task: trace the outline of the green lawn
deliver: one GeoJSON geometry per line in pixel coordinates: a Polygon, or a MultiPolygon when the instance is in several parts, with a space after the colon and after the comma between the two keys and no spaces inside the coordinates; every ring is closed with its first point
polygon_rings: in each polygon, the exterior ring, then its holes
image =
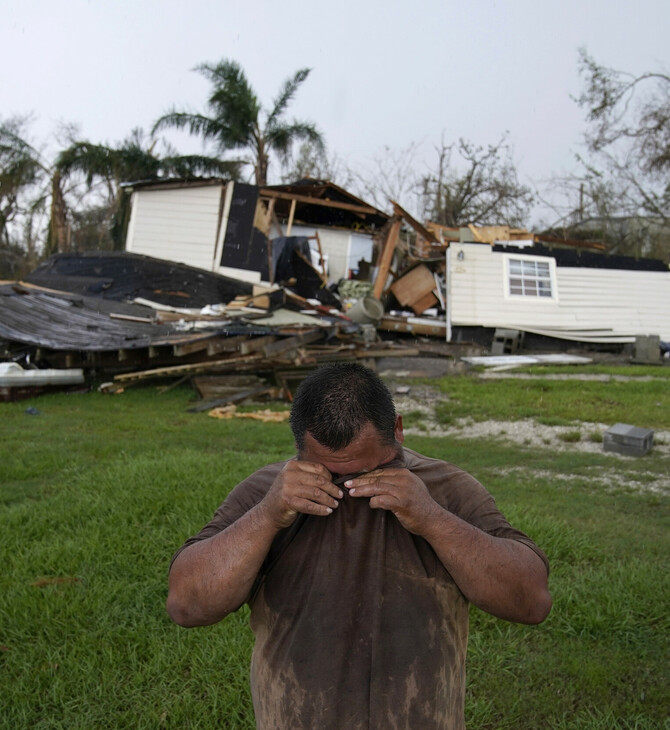
{"type": "MultiPolygon", "coordinates": [[[[247,673],[252,640],[245,610],[212,627],[187,631],[171,624],[164,612],[169,558],[182,541],[201,527],[235,483],[260,465],[292,455],[292,438],[287,424],[266,424],[244,419],[223,421],[185,412],[193,393],[186,387],[159,394],[154,387],[139,387],[118,395],[53,395],[0,407],[0,728],[253,728],[247,673]],[[41,415],[26,415],[27,406],[38,408],[41,415]]],[[[505,513],[547,551],[552,565],[553,611],[545,623],[535,628],[508,624],[472,609],[467,708],[468,729],[621,728],[664,728],[670,714],[668,656],[670,585],[666,563],[670,546],[667,493],[646,489],[669,471],[670,460],[657,450],[640,459],[622,459],[613,455],[531,449],[495,441],[413,437],[406,444],[433,456],[449,459],[469,470],[489,488],[505,513]],[[611,472],[620,476],[610,488],[592,477],[611,472]]],[[[496,381],[465,377],[440,380],[453,416],[557,419],[560,423],[581,420],[625,421],[670,430],[669,390],[661,381],[579,385],[547,381],[496,381]],[[533,410],[540,394],[543,408],[533,410]]]]}

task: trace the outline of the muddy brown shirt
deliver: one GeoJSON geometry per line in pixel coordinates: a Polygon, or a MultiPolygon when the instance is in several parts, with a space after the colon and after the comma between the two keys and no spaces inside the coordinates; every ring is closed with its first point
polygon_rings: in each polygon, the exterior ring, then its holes
{"type": "MultiPolygon", "coordinates": [[[[328,517],[299,515],[293,525],[277,534],[250,597],[251,625],[255,638],[251,670],[251,686],[257,727],[263,730],[353,730],[432,729],[457,730],[464,727],[465,664],[468,629],[468,602],[427,542],[405,530],[390,511],[369,508],[368,500],[348,496],[346,488],[339,507],[328,517]]],[[[534,550],[547,563],[544,555],[527,536],[509,525],[486,490],[471,476],[454,465],[403,448],[404,459],[387,466],[404,466],[419,477],[440,505],[491,535],[519,540],[534,550]]],[[[211,522],[181,548],[224,530],[264,497],[285,462],[265,466],[237,486],[218,510],[211,522]]]]}

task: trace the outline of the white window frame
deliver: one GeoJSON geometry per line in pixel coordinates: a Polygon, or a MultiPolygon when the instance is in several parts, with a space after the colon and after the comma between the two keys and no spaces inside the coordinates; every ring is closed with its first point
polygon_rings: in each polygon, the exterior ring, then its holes
{"type": "Polygon", "coordinates": [[[554,302],[558,300],[556,273],[556,262],[553,257],[516,254],[504,254],[504,290],[505,298],[509,300],[531,302],[554,302]],[[547,284],[549,288],[548,294],[546,288],[547,284]],[[513,286],[513,280],[517,286],[513,286]]]}

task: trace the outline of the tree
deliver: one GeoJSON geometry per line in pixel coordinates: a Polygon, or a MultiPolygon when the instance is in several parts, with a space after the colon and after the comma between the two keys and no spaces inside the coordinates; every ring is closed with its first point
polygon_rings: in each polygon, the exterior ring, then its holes
{"type": "Polygon", "coordinates": [[[497,144],[482,147],[460,138],[458,143],[446,144],[442,141],[440,146],[435,148],[437,155],[437,164],[435,169],[422,177],[420,184],[420,192],[424,217],[442,225],[456,227],[466,224],[522,226],[533,202],[533,195],[530,189],[519,182],[510,149],[504,135],[497,144]],[[454,160],[456,154],[461,160],[454,160]]]}
{"type": "MultiPolygon", "coordinates": [[[[73,178],[85,186],[87,192],[91,194],[88,206],[83,203],[83,195],[74,207],[78,212],[70,223],[86,223],[87,230],[91,231],[91,222],[97,220],[103,229],[84,247],[122,249],[130,212],[129,200],[120,184],[124,182],[154,180],[169,176],[190,177],[199,174],[213,174],[236,178],[239,173],[239,164],[196,155],[183,156],[176,154],[169,148],[163,157],[156,152],[157,143],[155,139],[146,140],[142,129],[136,129],[116,147],[82,141],[75,141],[58,155],[55,165],[55,175],[61,180],[73,178]]],[[[47,247],[48,251],[63,250],[54,237],[62,227],[63,203],[57,204],[59,188],[54,185],[51,231],[47,247]],[[59,215],[61,223],[54,221],[54,215],[59,215]]]]}
{"type": "Polygon", "coordinates": [[[388,209],[390,200],[395,201],[408,211],[418,216],[422,214],[417,208],[417,202],[421,203],[420,180],[416,171],[418,146],[415,142],[397,151],[385,145],[378,154],[374,155],[369,164],[355,175],[356,189],[359,196],[382,210],[388,209]]]}
{"type": "Polygon", "coordinates": [[[620,214],[629,216],[648,215],[661,219],[666,226],[670,226],[670,75],[660,72],[647,72],[637,76],[598,64],[583,48],[579,50],[579,70],[584,82],[584,89],[575,102],[586,112],[587,129],[584,135],[587,157],[579,157],[586,169],[586,177],[610,178],[618,191],[620,214]]]}
{"type": "Polygon", "coordinates": [[[27,141],[29,119],[23,117],[13,117],[0,122],[0,246],[2,263],[0,277],[14,277],[28,271],[35,262],[38,226],[36,221],[44,211],[47,195],[46,182],[48,178],[48,171],[38,150],[27,141]]]}
{"type": "Polygon", "coordinates": [[[322,145],[306,141],[300,145],[294,157],[292,151],[281,160],[281,173],[280,178],[282,184],[289,184],[298,180],[309,178],[330,181],[344,188],[353,188],[356,183],[356,175],[335,152],[328,156],[325,149],[322,145]]]}
{"type": "Polygon", "coordinates": [[[0,240],[9,245],[12,236],[11,225],[22,214],[26,213],[31,207],[28,196],[34,186],[42,181],[45,171],[38,152],[25,140],[27,119],[15,117],[0,123],[0,240]]]}
{"type": "Polygon", "coordinates": [[[201,136],[205,142],[213,142],[219,155],[235,150],[245,150],[251,152],[251,158],[243,159],[239,162],[253,165],[256,185],[266,185],[271,152],[278,154],[280,158],[285,158],[294,142],[301,140],[308,141],[320,148],[324,146],[322,135],[312,123],[301,121],[284,122],[284,114],[299,88],[309,75],[311,69],[301,69],[284,82],[269,111],[265,112],[239,64],[234,61],[224,59],[215,65],[201,64],[195,68],[212,83],[213,89],[207,102],[208,114],[195,113],[173,110],[158,119],[153,128],[153,133],[168,128],[187,129],[191,134],[201,136]]]}

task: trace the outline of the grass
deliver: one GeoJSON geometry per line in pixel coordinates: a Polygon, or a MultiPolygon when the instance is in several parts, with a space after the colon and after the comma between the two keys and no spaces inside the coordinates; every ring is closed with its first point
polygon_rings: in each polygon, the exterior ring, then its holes
{"type": "Polygon", "coordinates": [[[612,377],[639,378],[670,379],[670,368],[665,361],[657,366],[627,364],[617,365],[613,364],[595,363],[580,365],[554,365],[542,364],[516,368],[515,372],[537,375],[588,375],[604,375],[612,377]]]}
{"type": "MultiPolygon", "coordinates": [[[[446,398],[436,409],[438,420],[443,423],[449,423],[459,418],[470,418],[477,421],[490,419],[504,421],[530,418],[555,425],[568,425],[579,421],[611,424],[621,422],[657,429],[670,429],[670,389],[662,379],[634,381],[587,381],[534,379],[513,381],[480,379],[467,376],[440,379],[440,389],[446,398]]],[[[656,372],[657,368],[649,367],[647,371],[656,372]]],[[[659,368],[658,372],[665,372],[665,368],[659,368]]]]}
{"type": "Polygon", "coordinates": [[[575,443],[581,440],[581,431],[570,431],[558,434],[558,439],[565,442],[570,443],[575,443]]]}
{"type": "MultiPolygon", "coordinates": [[[[151,386],[118,395],[54,395],[0,407],[0,728],[254,728],[247,677],[252,642],[246,609],[213,627],[186,631],[170,623],[164,611],[167,568],[174,549],[206,522],[231,487],[259,465],[292,455],[292,438],[287,424],[265,424],[245,419],[221,421],[185,411],[192,393],[181,387],[159,395],[151,386]],[[28,405],[40,409],[41,415],[26,415],[28,405]]],[[[481,479],[513,522],[528,532],[549,555],[554,609],[545,623],[537,627],[515,626],[472,609],[466,715],[470,730],[539,728],[640,729],[668,727],[669,582],[666,565],[669,543],[667,495],[646,489],[668,472],[668,458],[653,451],[642,459],[621,459],[612,455],[535,449],[503,443],[414,436],[406,444],[425,453],[456,462],[481,479]]],[[[528,381],[482,381],[467,377],[439,381],[452,406],[474,418],[527,417],[534,397],[544,393],[542,416],[570,423],[624,421],[670,430],[665,388],[649,389],[646,382],[627,382],[613,394],[568,383],[578,394],[552,388],[527,391],[528,381]],[[629,409],[635,404],[650,417],[637,421],[629,409]],[[601,408],[614,418],[593,417],[601,408]],[[659,400],[667,407],[651,408],[659,400]]]]}

